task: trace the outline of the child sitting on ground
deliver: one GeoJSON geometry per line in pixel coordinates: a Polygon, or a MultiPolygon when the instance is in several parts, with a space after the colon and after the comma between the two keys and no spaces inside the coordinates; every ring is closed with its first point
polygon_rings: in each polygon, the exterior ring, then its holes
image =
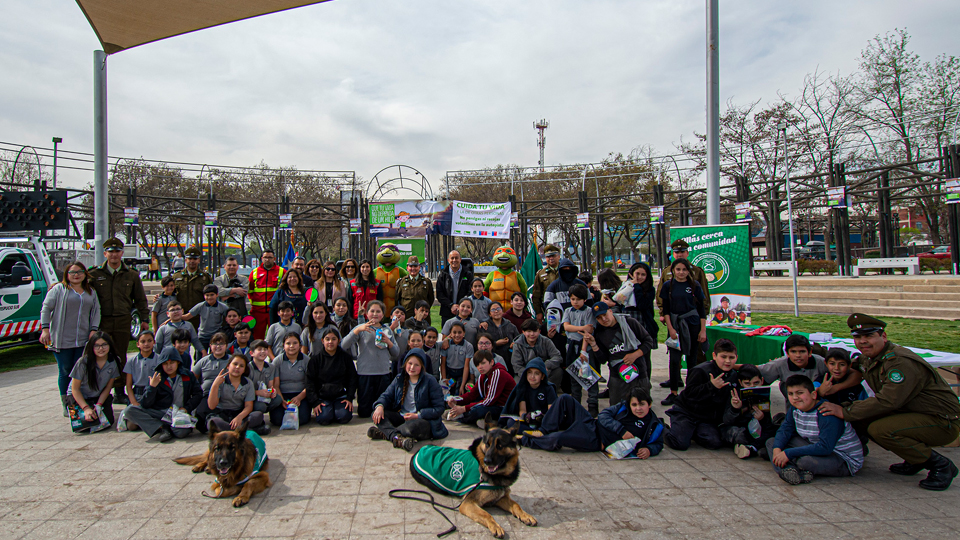
{"type": "Polygon", "coordinates": [[[803,375],[793,375],[785,381],[789,403],[787,414],[775,437],[766,443],[774,469],[783,480],[792,485],[811,482],[816,475],[827,476],[852,476],[862,467],[864,459],[862,446],[852,425],[834,416],[823,415],[817,409],[825,400],[819,398],[811,380],[803,375]]]}
{"type": "Polygon", "coordinates": [[[290,333],[297,333],[298,339],[302,332],[302,327],[296,322],[294,322],[295,310],[293,303],[289,301],[281,301],[277,306],[277,311],[280,321],[271,324],[266,333],[265,340],[270,346],[269,356],[272,362],[276,357],[284,355],[284,343],[286,336],[290,333]]]}
{"type": "Polygon", "coordinates": [[[823,381],[818,389],[818,395],[829,402],[837,404],[841,404],[866,399],[867,394],[862,385],[862,374],[853,368],[849,352],[839,348],[830,348],[826,354],[825,361],[828,373],[823,377],[823,381]],[[847,384],[852,380],[856,380],[856,384],[851,386],[847,384]]]}
{"type": "Polygon", "coordinates": [[[765,442],[776,434],[776,427],[771,419],[769,399],[761,403],[741,398],[742,390],[763,386],[763,379],[757,367],[747,364],[740,367],[737,371],[738,379],[741,390],[733,390],[730,401],[725,410],[720,428],[720,434],[723,442],[734,447],[734,453],[742,460],[756,454],[767,460],[765,442]]]}
{"type": "Polygon", "coordinates": [[[675,450],[684,451],[688,449],[692,439],[706,449],[719,449],[722,445],[719,429],[725,408],[730,400],[731,392],[737,385],[737,374],[734,368],[737,358],[737,349],[734,343],[727,339],[718,339],[714,345],[711,362],[700,364],[688,370],[685,387],[680,393],[673,407],[665,413],[671,418],[671,426],[665,437],[666,444],[675,450]]]}
{"type": "Polygon", "coordinates": [[[504,366],[495,362],[493,355],[490,351],[477,351],[473,356],[473,363],[481,374],[477,385],[468,392],[458,397],[451,396],[447,401],[451,406],[451,417],[460,416],[459,421],[464,424],[476,426],[477,421],[486,417],[487,413],[491,413],[494,420],[498,419],[509,395],[517,385],[504,366]]]}
{"type": "Polygon", "coordinates": [[[175,405],[186,411],[195,410],[203,398],[201,386],[191,371],[183,367],[181,354],[174,347],[167,347],[158,356],[161,362],[155,368],[148,381],[147,388],[138,405],[133,405],[124,410],[128,429],[141,428],[150,437],[158,436],[159,442],[166,442],[174,438],[184,438],[191,433],[192,427],[173,427],[168,419],[164,419],[169,408],[175,405]]]}
{"type": "Polygon", "coordinates": [[[149,384],[149,380],[159,362],[157,354],[154,350],[155,342],[153,331],[144,331],[138,336],[137,343],[139,351],[135,357],[127,361],[123,369],[126,380],[126,393],[130,400],[132,405],[138,405],[149,384]]]}
{"type": "MultiPolygon", "coordinates": [[[[495,362],[502,365],[507,368],[505,360],[495,352],[494,348],[493,337],[489,334],[481,332],[477,337],[476,350],[485,350],[491,352],[493,355],[495,362]]],[[[467,384],[475,384],[479,379],[480,374],[476,367],[473,363],[468,363],[470,375],[467,384]]]]}
{"type": "Polygon", "coordinates": [[[643,459],[658,455],[662,449],[664,426],[651,408],[652,400],[647,389],[637,387],[629,391],[625,400],[603,410],[596,419],[568,394],[560,396],[544,417],[539,430],[525,432],[521,440],[523,446],[551,451],[565,447],[580,451],[600,451],[620,440],[640,439],[628,455],[643,459]]]}
{"type": "MultiPolygon", "coordinates": [[[[520,417],[521,426],[519,431],[524,431],[539,425],[543,417],[557,399],[557,393],[553,384],[545,380],[547,376],[545,364],[541,358],[533,358],[520,374],[516,386],[507,399],[501,414],[520,417]]],[[[512,427],[515,422],[513,418],[501,418],[500,425],[506,428],[512,427]]]]}

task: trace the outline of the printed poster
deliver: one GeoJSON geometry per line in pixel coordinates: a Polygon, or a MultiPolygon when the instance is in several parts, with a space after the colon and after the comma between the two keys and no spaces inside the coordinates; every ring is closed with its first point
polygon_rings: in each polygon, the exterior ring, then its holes
{"type": "Polygon", "coordinates": [[[518,229],[520,228],[519,219],[519,213],[517,212],[513,212],[511,213],[510,224],[510,228],[513,229],[518,229]]]}
{"type": "Polygon", "coordinates": [[[453,201],[451,205],[452,209],[451,222],[451,232],[453,236],[467,237],[494,238],[498,239],[509,238],[509,226],[511,210],[510,202],[498,203],[474,203],[459,201],[453,201]]]}
{"type": "Polygon", "coordinates": [[[735,204],[736,222],[739,223],[749,222],[752,220],[751,209],[751,204],[748,202],[741,202],[735,204]]]}
{"type": "Polygon", "coordinates": [[[124,207],[124,225],[134,227],[138,227],[139,223],[139,207],[124,207]]]}
{"type": "Polygon", "coordinates": [[[833,208],[840,209],[848,207],[848,202],[845,191],[845,186],[827,188],[827,204],[829,208],[833,208]]]}
{"type": "Polygon", "coordinates": [[[362,225],[361,223],[361,219],[357,218],[354,218],[349,220],[349,235],[361,235],[361,230],[362,225]]]}
{"type": "Polygon", "coordinates": [[[949,179],[945,181],[945,189],[947,194],[947,198],[946,202],[949,204],[953,204],[960,203],[960,179],[949,179]]]}
{"type": "Polygon", "coordinates": [[[577,220],[576,229],[579,230],[589,230],[589,213],[577,213],[576,216],[576,222],[577,220]]]}
{"type": "Polygon", "coordinates": [[[664,206],[650,206],[650,224],[664,224],[664,206]]]}
{"type": "Polygon", "coordinates": [[[751,323],[750,306],[750,245],[749,224],[731,224],[730,225],[678,226],[670,228],[670,242],[683,238],[690,245],[688,258],[695,265],[703,269],[707,278],[711,300],[711,309],[706,323],[711,326],[726,323],[751,323]]]}
{"type": "Polygon", "coordinates": [[[292,227],[292,222],[293,214],[279,214],[280,230],[290,230],[292,227]]]}
{"type": "Polygon", "coordinates": [[[214,229],[218,228],[218,211],[204,211],[204,227],[207,229],[214,229]]]}

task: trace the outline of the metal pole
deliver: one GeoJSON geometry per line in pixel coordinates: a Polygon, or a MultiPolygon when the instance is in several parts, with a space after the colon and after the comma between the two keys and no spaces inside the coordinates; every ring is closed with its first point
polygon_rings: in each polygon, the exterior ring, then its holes
{"type": "Polygon", "coordinates": [[[95,263],[100,266],[104,261],[102,246],[109,233],[108,208],[108,189],[107,168],[108,146],[107,119],[107,56],[104,51],[96,50],[94,54],[94,189],[95,263]]]}
{"type": "Polygon", "coordinates": [[[786,125],[780,125],[779,128],[783,132],[784,142],[784,165],[786,189],[788,208],[788,221],[790,236],[790,250],[792,273],[794,308],[794,313],[795,317],[799,317],[798,294],[798,270],[796,260],[796,247],[792,208],[792,201],[789,172],[786,130],[786,125]]]}
{"type": "Polygon", "coordinates": [[[707,97],[706,164],[707,168],[706,187],[707,198],[706,203],[707,225],[713,225],[720,224],[719,171],[719,49],[718,10],[719,0],[706,0],[707,16],[707,97]]]}
{"type": "Polygon", "coordinates": [[[57,185],[57,166],[58,148],[58,144],[62,142],[63,139],[60,137],[53,137],[52,141],[54,145],[53,152],[53,189],[56,189],[57,185]]]}

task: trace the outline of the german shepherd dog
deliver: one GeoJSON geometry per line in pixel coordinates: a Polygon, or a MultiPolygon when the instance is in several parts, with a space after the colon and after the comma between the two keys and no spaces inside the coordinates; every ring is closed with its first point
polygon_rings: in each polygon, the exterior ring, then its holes
{"type": "Polygon", "coordinates": [[[464,498],[459,507],[459,512],[489,529],[496,538],[504,538],[505,531],[483,507],[493,504],[513,515],[526,525],[537,526],[537,520],[521,508],[510,496],[510,488],[516,481],[520,475],[519,456],[519,448],[516,437],[519,425],[508,430],[500,429],[492,416],[488,414],[485,419],[485,435],[474,440],[469,449],[480,464],[481,478],[483,483],[496,486],[501,489],[475,489],[464,498]]]}
{"type": "Polygon", "coordinates": [[[192,473],[204,472],[216,476],[216,480],[210,487],[214,498],[236,496],[233,500],[233,507],[239,507],[248,503],[251,497],[272,485],[267,471],[269,458],[264,459],[259,472],[250,477],[254,470],[258,456],[257,451],[252,441],[246,438],[247,424],[246,419],[237,431],[220,431],[212,424],[209,430],[209,448],[204,454],[174,459],[177,464],[193,466],[192,473]],[[237,484],[247,479],[241,486],[237,484]]]}

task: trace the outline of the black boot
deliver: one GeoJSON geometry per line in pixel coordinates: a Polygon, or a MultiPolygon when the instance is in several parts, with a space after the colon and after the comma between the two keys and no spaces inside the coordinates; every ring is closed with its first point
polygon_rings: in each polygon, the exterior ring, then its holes
{"type": "Polygon", "coordinates": [[[930,471],[926,479],[919,482],[920,487],[928,490],[941,491],[946,490],[950,485],[952,481],[958,474],[958,469],[951,460],[933,451],[930,458],[924,465],[930,471]]]}
{"type": "Polygon", "coordinates": [[[925,464],[911,464],[905,461],[904,462],[890,465],[889,468],[890,472],[900,475],[909,476],[915,475],[926,468],[925,464]]]}

